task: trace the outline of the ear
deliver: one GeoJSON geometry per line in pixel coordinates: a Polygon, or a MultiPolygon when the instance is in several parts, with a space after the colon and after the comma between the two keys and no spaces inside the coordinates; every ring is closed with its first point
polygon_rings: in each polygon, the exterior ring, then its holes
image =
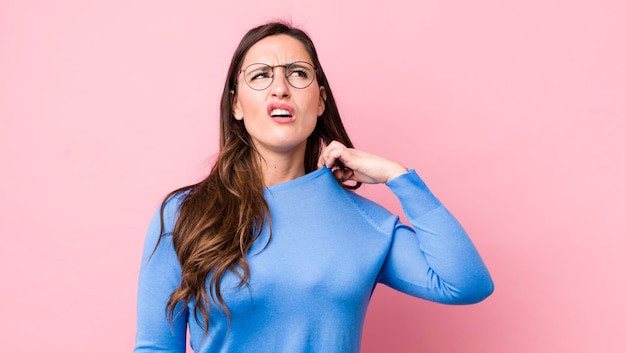
{"type": "Polygon", "coordinates": [[[232,113],[236,120],[243,120],[243,111],[240,104],[238,99],[236,93],[233,92],[232,113]]]}
{"type": "Polygon", "coordinates": [[[320,94],[318,108],[318,117],[322,115],[325,109],[325,102],[327,97],[326,94],[325,88],[324,86],[320,86],[320,94]]]}

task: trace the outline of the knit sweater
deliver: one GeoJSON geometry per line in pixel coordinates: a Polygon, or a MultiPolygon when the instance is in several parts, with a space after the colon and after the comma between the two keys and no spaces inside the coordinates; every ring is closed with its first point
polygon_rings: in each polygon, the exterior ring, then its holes
{"type": "MultiPolygon", "coordinates": [[[[173,247],[171,236],[165,235],[157,245],[160,234],[160,216],[157,211],[148,230],[139,277],[138,298],[138,319],[135,352],[185,352],[187,327],[193,351],[202,353],[249,352],[287,353],[312,352],[335,353],[359,352],[363,325],[368,304],[376,284],[381,283],[415,297],[446,304],[469,304],[481,301],[493,291],[493,284],[488,271],[471,241],[459,223],[429,190],[414,170],[393,179],[386,184],[399,200],[406,218],[412,225],[403,224],[398,217],[376,203],[341,187],[327,167],[322,168],[296,179],[264,188],[264,194],[271,214],[272,236],[268,244],[269,226],[265,228],[248,253],[250,276],[248,285],[240,288],[238,278],[232,273],[225,274],[221,282],[223,295],[231,314],[230,320],[217,308],[211,307],[208,335],[198,324],[193,314],[194,302],[180,309],[173,322],[168,321],[165,308],[169,296],[180,283],[181,268],[173,247]]],[[[178,194],[167,202],[164,214],[164,234],[170,233],[175,223],[182,196],[178,194]]]]}

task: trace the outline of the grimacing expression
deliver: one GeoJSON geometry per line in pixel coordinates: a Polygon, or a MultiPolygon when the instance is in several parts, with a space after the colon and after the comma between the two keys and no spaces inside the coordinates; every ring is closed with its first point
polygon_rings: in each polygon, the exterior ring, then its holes
{"type": "Polygon", "coordinates": [[[237,77],[237,88],[233,101],[233,116],[238,120],[242,120],[257,150],[263,155],[267,153],[304,153],[307,139],[316,126],[318,116],[323,113],[325,106],[325,96],[324,87],[319,86],[310,56],[302,43],[289,35],[280,34],[267,37],[254,44],[246,54],[237,77]]]}

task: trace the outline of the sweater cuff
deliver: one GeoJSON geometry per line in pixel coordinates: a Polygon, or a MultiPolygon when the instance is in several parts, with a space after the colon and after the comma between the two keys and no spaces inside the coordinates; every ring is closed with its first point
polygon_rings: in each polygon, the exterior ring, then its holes
{"type": "Polygon", "coordinates": [[[440,201],[432,194],[423,180],[418,175],[414,169],[410,169],[407,173],[398,176],[386,183],[386,184],[396,196],[399,200],[407,216],[415,217],[419,217],[441,206],[440,201]]]}

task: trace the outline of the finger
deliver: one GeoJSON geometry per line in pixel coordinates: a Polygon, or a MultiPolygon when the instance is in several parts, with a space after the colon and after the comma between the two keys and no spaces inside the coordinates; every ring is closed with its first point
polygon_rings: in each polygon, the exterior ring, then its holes
{"type": "Polygon", "coordinates": [[[318,159],[317,166],[318,169],[325,165],[325,161],[323,153],[323,150],[321,154],[320,152],[320,155],[318,159]]]}
{"type": "Polygon", "coordinates": [[[331,156],[330,153],[333,149],[334,143],[336,141],[331,141],[329,144],[324,147],[323,148],[320,154],[320,156],[318,160],[318,167],[325,165],[330,168],[333,164],[334,160],[330,161],[331,156]]]}
{"type": "Polygon", "coordinates": [[[346,149],[343,145],[339,144],[329,145],[326,151],[325,156],[325,161],[327,168],[331,168],[337,164],[337,161],[343,161],[343,157],[346,149]]]}
{"type": "Polygon", "coordinates": [[[321,152],[319,157],[318,160],[318,168],[320,168],[325,165],[329,168],[331,167],[334,162],[334,160],[330,161],[329,150],[328,146],[326,146],[321,152]]]}
{"type": "Polygon", "coordinates": [[[337,168],[333,170],[333,174],[338,181],[344,182],[348,180],[355,180],[356,182],[354,171],[348,168],[343,168],[337,167],[337,168]]]}
{"type": "Polygon", "coordinates": [[[323,141],[321,141],[322,147],[321,145],[321,150],[319,155],[317,163],[317,167],[318,169],[325,165],[325,152],[328,147],[328,144],[323,141]]]}
{"type": "Polygon", "coordinates": [[[334,155],[336,154],[327,153],[324,160],[326,167],[331,168],[334,166],[337,159],[338,158],[334,155]]]}

